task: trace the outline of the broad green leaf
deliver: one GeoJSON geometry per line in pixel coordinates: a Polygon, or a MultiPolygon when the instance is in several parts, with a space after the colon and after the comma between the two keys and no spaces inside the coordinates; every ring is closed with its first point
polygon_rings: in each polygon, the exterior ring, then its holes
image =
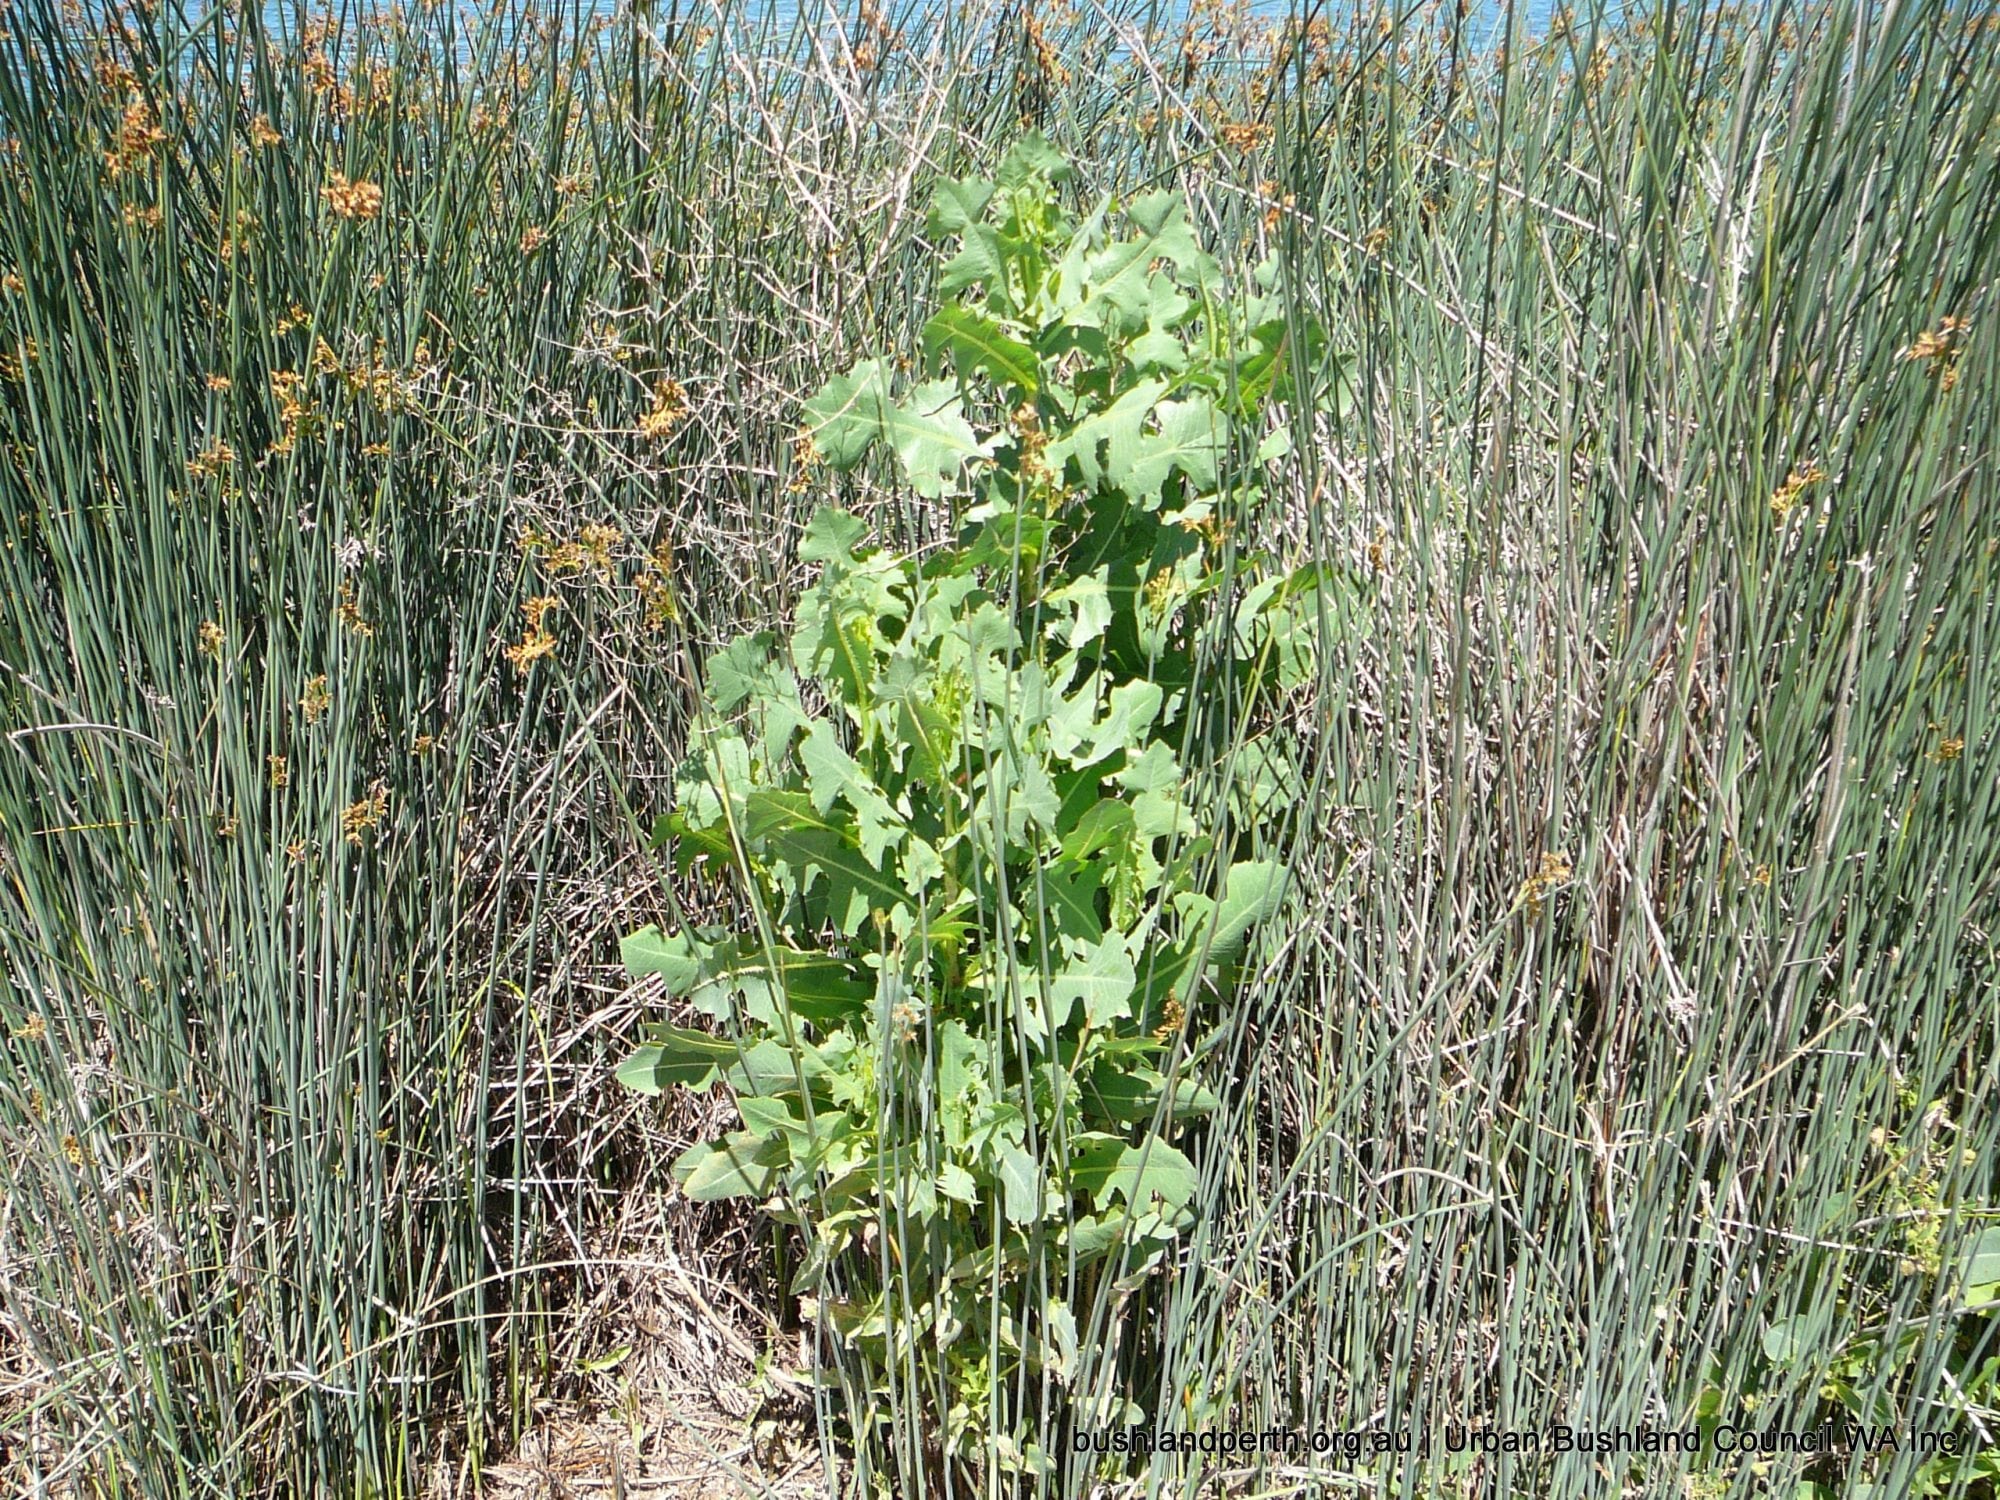
{"type": "Polygon", "coordinates": [[[1116,847],[1133,834],[1133,816],[1130,803],[1108,799],[1099,800],[1086,811],[1063,841],[1064,859],[1083,861],[1103,850],[1116,847]]]}
{"type": "Polygon", "coordinates": [[[1067,1167],[1071,1181],[1084,1192],[1094,1194],[1100,1191],[1119,1161],[1127,1144],[1124,1136],[1101,1132],[1084,1132],[1071,1136],[1067,1167]]]}
{"type": "Polygon", "coordinates": [[[1812,1341],[1810,1320],[1802,1315],[1777,1320],[1763,1333],[1762,1346],[1767,1357],[1778,1366],[1791,1366],[1801,1353],[1810,1349],[1812,1341]]]}
{"type": "Polygon", "coordinates": [[[700,825],[681,813],[668,814],[660,820],[660,826],[656,831],[656,840],[664,834],[676,841],[674,857],[677,871],[685,877],[698,862],[707,861],[715,868],[727,868],[734,863],[735,851],[727,830],[719,821],[719,799],[715,804],[717,821],[709,825],[700,825]]]}
{"type": "Polygon", "coordinates": [[[940,1095],[945,1098],[958,1098],[971,1086],[973,1075],[972,1066],[982,1050],[959,1020],[945,1020],[936,1030],[935,1043],[937,1050],[937,1076],[940,1095]]]}
{"type": "Polygon", "coordinates": [[[1069,463],[1074,463],[1084,484],[1093,488],[1103,485],[1120,486],[1137,450],[1147,440],[1146,425],[1169,385],[1163,380],[1144,380],[1119,396],[1109,407],[1082,420],[1067,434],[1048,442],[1045,458],[1058,473],[1069,463]]]}
{"type": "Polygon", "coordinates": [[[1289,325],[1280,317],[1260,323],[1251,333],[1252,351],[1243,357],[1236,365],[1236,394],[1242,410],[1256,413],[1266,400],[1290,401],[1294,393],[1293,369],[1314,369],[1322,355],[1324,336],[1316,326],[1307,323],[1301,345],[1293,347],[1289,325]]]}
{"type": "Polygon", "coordinates": [[[818,1087],[828,1068],[812,1047],[803,1045],[794,1050],[773,1039],[766,1038],[746,1047],[724,1070],[724,1077],[740,1098],[747,1095],[768,1096],[797,1095],[801,1076],[809,1087],[818,1087]]]}
{"type": "Polygon", "coordinates": [[[1075,1317],[1066,1303],[1051,1297],[1044,1305],[1044,1320],[1048,1331],[1044,1349],[1044,1364],[1063,1383],[1068,1383],[1076,1373],[1078,1349],[1078,1332],[1075,1317]]]}
{"type": "Polygon", "coordinates": [[[862,852],[872,865],[881,868],[886,851],[901,840],[907,831],[902,819],[860,765],[843,749],[826,720],[814,721],[799,748],[800,761],[805,771],[814,811],[825,815],[837,800],[844,800],[856,815],[857,839],[862,852]]]}
{"type": "Polygon", "coordinates": [[[1109,696],[1105,718],[1093,727],[1089,749],[1083,763],[1092,763],[1120,750],[1132,750],[1141,744],[1156,720],[1163,702],[1163,691],[1157,682],[1136,679],[1113,688],[1109,696]]]}
{"type": "MultiPolygon", "coordinates": [[[[695,750],[675,777],[675,792],[682,824],[689,833],[723,823],[722,800],[725,794],[734,805],[740,802],[752,783],[750,747],[734,729],[723,728],[698,734],[695,750]]],[[[734,857],[725,837],[719,850],[724,859],[734,857]]]]}
{"type": "Polygon", "coordinates": [[[1209,950],[1211,960],[1234,957],[1242,948],[1247,935],[1252,927],[1276,914],[1283,902],[1286,872],[1282,865],[1267,861],[1238,863],[1231,867],[1226,877],[1224,894],[1217,904],[1209,950]]]}
{"type": "Polygon", "coordinates": [[[1206,288],[1218,274],[1218,264],[1202,250],[1186,221],[1185,202],[1177,195],[1161,189],[1134,200],[1126,209],[1127,220],[1137,236],[1117,239],[1091,257],[1087,272],[1094,299],[1109,308],[1124,327],[1135,328],[1146,323],[1152,310],[1153,264],[1163,260],[1173,264],[1186,284],[1206,288]]]}
{"type": "Polygon", "coordinates": [[[1964,1289],[1963,1300],[1971,1305],[2000,1299],[2000,1225],[1988,1225],[1970,1236],[1960,1248],[1958,1257],[1959,1283],[1964,1289]]]}
{"type": "Polygon", "coordinates": [[[1140,1002],[1136,1009],[1136,1017],[1141,1027],[1148,1029],[1157,1024],[1170,997],[1185,1005],[1187,998],[1188,982],[1193,969],[1194,953],[1190,943],[1155,946],[1144,953],[1136,966],[1140,983],[1140,1002]]]}
{"type": "Polygon", "coordinates": [[[944,1196],[968,1206],[976,1206],[978,1199],[978,1188],[976,1180],[966,1169],[955,1163],[947,1162],[941,1167],[937,1182],[937,1191],[944,1196]]]}
{"type": "Polygon", "coordinates": [[[760,842],[767,854],[786,865],[800,895],[808,895],[819,885],[828,913],[846,936],[854,935],[873,909],[887,911],[908,898],[901,883],[870,863],[860,851],[851,826],[816,812],[804,792],[759,791],[746,800],[746,830],[749,837],[760,842]]]}
{"type": "Polygon", "coordinates": [[[877,667],[875,622],[860,611],[845,611],[827,607],[825,597],[808,590],[797,609],[797,627],[791,645],[795,665],[800,673],[834,689],[839,702],[851,709],[860,710],[870,702],[877,667]]]}
{"type": "Polygon", "coordinates": [[[1115,782],[1134,794],[1131,801],[1134,831],[1142,839],[1148,840],[1176,833],[1193,833],[1193,818],[1181,797],[1182,771],[1170,748],[1162,741],[1155,741],[1112,777],[1115,782]]]}
{"type": "Polygon", "coordinates": [[[821,563],[853,561],[867,535],[867,525],[859,518],[833,507],[822,507],[814,513],[803,533],[798,551],[801,561],[821,563]]]}
{"type": "Polygon", "coordinates": [[[1096,731],[1098,704],[1104,680],[1101,673],[1093,673],[1071,694],[1058,696],[1052,705],[1047,727],[1048,741],[1052,753],[1074,765],[1087,765],[1103,757],[1095,748],[1085,751],[1083,747],[1091,742],[1096,731]]]}
{"type": "Polygon", "coordinates": [[[926,359],[934,363],[941,351],[948,356],[961,379],[978,370],[1032,398],[1039,388],[1039,364],[1031,347],[1006,332],[997,320],[978,310],[955,304],[939,311],[926,323],[921,336],[926,359]]]}
{"type": "Polygon", "coordinates": [[[991,289],[1004,285],[1006,273],[1006,255],[999,235],[990,224],[969,222],[963,229],[960,250],[940,269],[939,288],[946,295],[955,294],[975,285],[983,285],[991,289]]]}
{"type": "Polygon", "coordinates": [[[822,1027],[845,1020],[861,1012],[866,1005],[868,986],[855,976],[850,965],[824,954],[780,948],[776,950],[784,990],[794,1013],[822,1027]]]}
{"type": "MultiPolygon", "coordinates": [[[[900,403],[891,400],[887,363],[880,359],[861,362],[847,375],[833,378],[806,406],[809,429],[818,452],[834,469],[846,469],[859,462],[877,436],[886,439],[913,488],[928,498],[941,498],[967,462],[988,452],[965,419],[956,386],[950,381],[929,382],[912,389],[900,403]]],[[[812,542],[814,552],[830,551],[812,542]]],[[[800,556],[813,560],[803,548],[800,556]]]]}
{"type": "Polygon", "coordinates": [[[769,958],[755,937],[746,935],[713,985],[738,1001],[752,1019],[775,1028],[782,1027],[781,997],[793,1015],[821,1026],[834,1025],[865,1013],[872,986],[857,977],[852,965],[830,955],[780,946],[774,950],[777,967],[775,984],[769,958]]]}
{"type": "Polygon", "coordinates": [[[1102,635],[1111,622],[1112,610],[1108,592],[1108,567],[1099,567],[1095,571],[1052,590],[1044,597],[1047,605],[1066,614],[1067,621],[1063,636],[1064,643],[1072,649],[1083,647],[1102,635]]]}
{"type": "Polygon", "coordinates": [[[760,981],[739,983],[731,977],[719,976],[696,986],[687,997],[690,1005],[698,1012],[720,1022],[728,1022],[740,997],[743,1002],[746,1014],[761,1020],[775,1017],[776,1007],[768,997],[768,986],[760,981]]]}
{"type": "Polygon", "coordinates": [[[1237,610],[1234,625],[1238,654],[1254,658],[1287,691],[1316,676],[1323,627],[1337,632],[1356,630],[1357,606],[1352,583],[1328,565],[1307,565],[1280,579],[1265,579],[1248,590],[1237,610]]]}
{"type": "MultiPolygon", "coordinates": [[[[1147,1067],[1121,1067],[1108,1058],[1100,1059],[1082,1086],[1082,1098],[1087,1115],[1125,1124],[1147,1121],[1153,1117],[1166,1089],[1165,1079],[1157,1072],[1147,1067]]],[[[1173,1091],[1172,1114],[1178,1118],[1209,1114],[1221,1106],[1218,1096],[1192,1079],[1181,1079],[1173,1091]]]]}
{"type": "Polygon", "coordinates": [[[786,1153],[784,1141],[774,1138],[760,1141],[744,1132],[735,1132],[714,1144],[697,1144],[677,1159],[672,1172],[689,1198],[697,1202],[719,1201],[733,1198],[766,1196],[774,1187],[786,1153]]]}
{"type": "Polygon", "coordinates": [[[704,673],[707,697],[712,707],[720,713],[729,713],[753,694],[764,690],[768,684],[773,665],[773,634],[767,630],[738,636],[707,660],[704,673]]]}
{"type": "Polygon", "coordinates": [[[995,1165],[997,1177],[1003,1189],[1004,1210],[1007,1218],[1017,1224],[1033,1223],[1042,1217],[1044,1205],[1042,1174],[1034,1159],[1023,1146],[1007,1144],[998,1151],[995,1165]]]}
{"type": "Polygon", "coordinates": [[[1017,570],[1031,571],[1034,561],[1045,549],[1051,527],[1047,518],[1026,514],[1010,507],[994,511],[984,518],[970,545],[954,556],[954,571],[963,569],[966,584],[976,584],[972,574],[979,569],[996,569],[1009,574],[1017,570]]]}
{"type": "Polygon", "coordinates": [[[714,1070],[735,1064],[740,1054],[736,1043],[704,1033],[661,1024],[646,1027],[647,1040],[615,1071],[618,1082],[641,1093],[657,1094],[674,1085],[705,1088],[712,1082],[714,1070]]]}
{"type": "Polygon", "coordinates": [[[1136,1209],[1142,1208],[1155,1194],[1176,1209],[1187,1207],[1199,1187],[1199,1176],[1190,1160],[1177,1149],[1156,1138],[1139,1145],[1127,1147],[1107,1179],[1100,1197],[1120,1196],[1136,1209]]]}
{"type": "Polygon", "coordinates": [[[1127,346],[1126,353],[1136,369],[1152,373],[1178,374],[1187,368],[1188,351],[1181,338],[1156,324],[1151,326],[1127,346]]]}
{"type": "Polygon", "coordinates": [[[988,1099],[981,1100],[973,1114],[967,1144],[970,1149],[986,1153],[997,1153],[1001,1146],[1008,1142],[1018,1143],[1024,1136],[1025,1116],[1019,1104],[1010,1099],[988,1099]]]}
{"type": "Polygon", "coordinates": [[[1074,948],[1096,944],[1103,937],[1104,923],[1097,910],[1098,899],[1103,890],[1107,872],[1102,864],[1094,861],[1081,865],[1065,857],[1043,867],[1035,894],[1056,935],[1074,948]]]}
{"type": "Polygon", "coordinates": [[[748,1133],[759,1139],[775,1134],[803,1138],[805,1131],[805,1122],[784,1099],[742,1095],[735,1101],[748,1133]]]}
{"type": "Polygon", "coordinates": [[[1198,289],[1208,287],[1219,273],[1219,265],[1200,245],[1187,221],[1187,203],[1175,193],[1162,189],[1141,196],[1126,206],[1126,218],[1140,232],[1146,243],[1148,260],[1159,258],[1172,262],[1188,284],[1198,289]]]}
{"type": "Polygon", "coordinates": [[[937,660],[943,671],[956,673],[970,685],[977,700],[1009,714],[1016,676],[1014,658],[1021,641],[1015,623],[988,599],[958,620],[937,642],[937,660]]]}
{"type": "Polygon", "coordinates": [[[1037,758],[1015,752],[1009,747],[997,747],[988,768],[975,785],[977,813],[983,818],[998,809],[1007,842],[1016,849],[1027,843],[1029,822],[1046,832],[1054,832],[1061,804],[1052,779],[1037,758]]]}
{"type": "Polygon", "coordinates": [[[1130,1213],[1121,1208],[1098,1215],[1083,1215],[1075,1218],[1066,1230],[1065,1241],[1079,1265],[1087,1265],[1107,1256],[1119,1246],[1134,1222],[1130,1213]]]}
{"type": "Polygon", "coordinates": [[[623,939],[620,944],[620,959],[628,973],[635,978],[657,974],[663,977],[667,995],[682,996],[705,976],[706,953],[684,931],[666,935],[656,924],[649,924],[623,939]]]}

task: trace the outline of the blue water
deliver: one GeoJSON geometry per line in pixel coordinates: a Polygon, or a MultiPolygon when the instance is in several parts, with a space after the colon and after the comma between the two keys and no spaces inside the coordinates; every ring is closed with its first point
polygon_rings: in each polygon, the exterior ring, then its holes
{"type": "MultiPolygon", "coordinates": [[[[643,0],[636,8],[663,27],[716,25],[719,12],[727,11],[729,30],[757,32],[774,41],[803,23],[813,32],[860,35],[860,0],[742,0],[722,5],[674,0],[643,0]]],[[[1327,22],[1337,36],[1348,31],[1364,15],[1371,23],[1388,12],[1385,0],[1243,0],[1249,35],[1260,39],[1288,18],[1327,22]]],[[[1109,19],[1116,31],[1176,37],[1189,11],[1189,0],[1072,0],[1086,25],[1109,19]]],[[[537,3],[476,4],[462,0],[458,8],[460,34],[470,37],[486,25],[534,15],[580,21],[626,9],[630,0],[541,0],[537,3]]],[[[1467,0],[1467,40],[1497,43],[1514,25],[1524,40],[1545,31],[1558,0],[1467,0]]],[[[944,15],[977,25],[1002,13],[997,5],[968,6],[948,0],[875,0],[886,25],[912,38],[936,31],[944,15]]],[[[328,0],[315,0],[303,9],[298,0],[264,0],[263,23],[275,36],[296,36],[304,22],[326,13],[328,0]]],[[[1592,8],[1613,19],[1638,0],[1570,0],[1569,9],[1580,25],[1592,8]]],[[[1437,24],[1437,7],[1396,0],[1396,7],[1409,24],[1425,28],[1437,24]]],[[[389,0],[330,0],[336,13],[353,14],[388,8],[389,0]]],[[[1048,24],[1050,5],[1029,0],[1030,8],[1048,24]]],[[[1060,35],[1059,27],[1050,26],[1052,41],[1060,35]]],[[[1009,7],[1018,25],[1019,5],[1009,7]]],[[[1447,12],[1455,0],[1442,0],[1447,12]]]]}
{"type": "MultiPolygon", "coordinates": [[[[1367,1],[1342,3],[1285,3],[1281,0],[1249,0],[1244,9],[1260,34],[1289,16],[1326,20],[1339,32],[1365,4],[1373,17],[1375,7],[1367,1]]],[[[822,0],[765,0],[741,8],[742,12],[768,14],[782,29],[803,17],[822,23],[853,25],[854,5],[830,6],[822,0]]],[[[1146,5],[1129,3],[1104,5],[1082,0],[1077,7],[1086,19],[1101,13],[1143,25],[1148,19],[1163,29],[1176,27],[1187,17],[1187,2],[1146,5]]],[[[1506,0],[1470,0],[1467,23],[1474,35],[1505,36],[1508,23],[1506,0]]],[[[1525,36],[1538,35],[1547,25],[1558,0],[1514,0],[1520,12],[1517,22],[1525,36]]],[[[930,6],[919,0],[914,4],[881,6],[890,23],[902,22],[916,29],[927,23],[930,6]]],[[[1625,8],[1621,2],[1602,6],[1607,15],[1616,15],[1625,8]]],[[[1571,10],[1581,18],[1587,4],[1572,2],[1571,10]]],[[[1417,8],[1405,2],[1399,8],[1407,15],[1414,15],[1417,8]]]]}

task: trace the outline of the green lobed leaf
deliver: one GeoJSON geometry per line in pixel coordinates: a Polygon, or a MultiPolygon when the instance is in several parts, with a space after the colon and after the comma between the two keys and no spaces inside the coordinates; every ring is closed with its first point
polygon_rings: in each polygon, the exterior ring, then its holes
{"type": "Polygon", "coordinates": [[[940,270],[939,289],[949,296],[977,285],[995,287],[1004,283],[1007,257],[1000,236],[990,224],[970,223],[963,229],[960,249],[940,270]]]}
{"type": "Polygon", "coordinates": [[[1050,982],[1051,1025],[1063,1026],[1077,1004],[1081,1003],[1088,1023],[1095,1028],[1131,1014],[1129,1001],[1138,979],[1121,935],[1112,933],[1093,945],[1083,958],[1072,962],[1050,982]]]}
{"type": "Polygon", "coordinates": [[[1009,147],[995,173],[996,180],[1002,188],[1018,188],[1037,178],[1053,183],[1067,181],[1074,173],[1068,160],[1049,143],[1041,131],[1037,129],[1026,133],[1009,147]]]}
{"type": "Polygon", "coordinates": [[[801,561],[812,563],[849,562],[854,560],[867,534],[866,524],[859,518],[833,507],[821,507],[811,518],[802,536],[798,551],[801,561]]]}
{"type": "Polygon", "coordinates": [[[1960,1248],[1957,1261],[1960,1285],[1963,1289],[1963,1300],[1972,1305],[2000,1299],[2000,1225],[1987,1225],[1968,1237],[1960,1248]]]}
{"type": "Polygon", "coordinates": [[[1226,428],[1211,399],[1198,395],[1184,401],[1163,401],[1156,410],[1157,431],[1137,433],[1121,432],[1110,447],[1109,461],[1114,481],[1143,504],[1156,503],[1173,472],[1183,473],[1196,491],[1212,489],[1217,481],[1226,428]]]}
{"type": "Polygon", "coordinates": [[[935,237],[957,234],[981,220],[995,191],[994,183],[976,179],[944,179],[935,189],[927,214],[927,231],[935,237]]]}
{"type": "Polygon", "coordinates": [[[853,935],[874,910],[888,911],[908,899],[901,882],[870,863],[860,851],[853,829],[846,822],[816,812],[805,793],[768,790],[752,794],[746,801],[746,832],[761,844],[767,855],[787,865],[794,889],[803,897],[819,886],[827,912],[844,935],[853,935]]]}
{"type": "Polygon", "coordinates": [[[858,762],[839,744],[829,723],[815,720],[799,747],[799,757],[806,774],[811,802],[816,812],[825,815],[837,800],[845,801],[857,817],[857,840],[865,858],[880,869],[886,852],[908,834],[903,820],[858,762]]]}
{"type": "MultiPolygon", "coordinates": [[[[1086,1115],[1123,1124],[1152,1120],[1166,1091],[1166,1079],[1151,1068],[1121,1066],[1101,1057],[1084,1082],[1082,1097],[1086,1115]]],[[[1218,1095],[1191,1079],[1181,1079],[1173,1090],[1172,1113],[1181,1117],[1211,1113],[1220,1107],[1218,1095]]]]}
{"type": "Polygon", "coordinates": [[[849,469],[859,462],[883,428],[889,401],[889,368],[886,360],[874,359],[858,363],[845,375],[833,377],[804,406],[808,429],[820,458],[836,469],[849,469]]]}
{"type": "Polygon", "coordinates": [[[1144,751],[1128,760],[1127,765],[1112,778],[1133,795],[1131,801],[1134,832],[1146,841],[1177,833],[1193,833],[1193,818],[1182,796],[1183,776],[1181,768],[1165,741],[1148,742],[1144,751]]]}
{"type": "Polygon", "coordinates": [[[902,402],[885,408],[882,419],[884,432],[912,488],[927,498],[942,498],[959,477],[965,464],[990,452],[991,442],[981,442],[964,416],[960,395],[953,381],[933,381],[914,387],[902,402]]]}
{"type": "Polygon", "coordinates": [[[1090,488],[1118,484],[1146,437],[1145,426],[1170,386],[1164,380],[1144,380],[1118,396],[1109,406],[1088,416],[1063,435],[1052,438],[1045,450],[1045,459],[1059,472],[1073,464],[1082,482],[1090,488]]]}
{"type": "Polygon", "coordinates": [[[1027,1224],[1039,1221],[1045,1208],[1042,1173],[1034,1158],[1020,1145],[1006,1144],[997,1152],[996,1175],[1003,1189],[1003,1201],[1006,1217],[1014,1223],[1027,1224]]]}

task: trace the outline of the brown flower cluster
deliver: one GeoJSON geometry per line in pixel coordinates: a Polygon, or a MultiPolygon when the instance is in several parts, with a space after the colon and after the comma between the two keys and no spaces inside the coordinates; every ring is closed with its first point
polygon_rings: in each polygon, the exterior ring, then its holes
{"type": "Polygon", "coordinates": [[[1037,69],[1046,80],[1059,86],[1069,82],[1069,70],[1061,63],[1059,51],[1047,38],[1042,19],[1030,11],[1023,20],[1025,38],[1037,69]]]}
{"type": "Polygon", "coordinates": [[[1273,135],[1273,126],[1258,122],[1240,121],[1222,124],[1219,132],[1227,146],[1239,152],[1250,152],[1269,142],[1273,135]]]}
{"type": "Polygon", "coordinates": [[[1296,202],[1296,194],[1282,192],[1282,185],[1273,179],[1266,179],[1260,182],[1258,190],[1259,198],[1265,205],[1261,221],[1266,232],[1274,230],[1285,215],[1294,209],[1296,202]]]}
{"type": "Polygon", "coordinates": [[[343,627],[364,638],[372,637],[375,633],[373,624],[364,617],[352,584],[347,580],[342,580],[338,586],[338,597],[335,610],[336,618],[343,627]]]}
{"type": "Polygon", "coordinates": [[[1530,920],[1539,919],[1551,894],[1569,883],[1573,875],[1573,867],[1566,853],[1558,850],[1542,853],[1537,870],[1523,882],[1520,895],[1530,920]]]}
{"type": "Polygon", "coordinates": [[[204,478],[219,475],[233,464],[236,456],[230,445],[216,438],[192,458],[186,461],[186,471],[191,478],[204,478]]]}
{"type": "Polygon", "coordinates": [[[383,192],[379,185],[363,180],[351,179],[339,172],[333,172],[322,193],[336,217],[352,220],[372,220],[380,213],[383,202],[383,192]]]}
{"type": "Polygon", "coordinates": [[[1906,361],[1929,361],[1938,372],[1941,389],[1949,391],[1957,380],[1957,363],[1969,325],[1964,317],[1945,316],[1935,330],[1924,330],[1901,355],[1906,361]]]}
{"type": "Polygon", "coordinates": [[[669,623],[679,623],[680,616],[674,580],[675,561],[671,539],[663,536],[646,560],[634,585],[642,601],[644,619],[648,628],[658,629],[669,623]]]}
{"type": "Polygon", "coordinates": [[[655,387],[653,405],[639,420],[638,429],[640,436],[649,441],[662,441],[671,436],[685,421],[689,413],[684,390],[678,382],[670,378],[661,380],[655,387]]]}
{"type": "Polygon", "coordinates": [[[361,846],[365,834],[378,828],[386,814],[388,795],[385,785],[379,780],[372,784],[363,798],[345,808],[340,816],[343,836],[350,845],[361,846]]]}
{"type": "Polygon", "coordinates": [[[516,670],[525,673],[538,661],[553,652],[556,643],[554,636],[544,627],[545,616],[561,607],[560,599],[545,595],[531,598],[523,603],[522,610],[527,623],[521,640],[504,650],[505,657],[516,670]]]}
{"type": "Polygon", "coordinates": [[[522,534],[516,546],[523,557],[540,556],[542,569],[550,575],[594,572],[601,578],[608,578],[614,565],[613,549],[625,538],[619,529],[602,521],[584,524],[574,538],[565,540],[531,527],[522,534]]]}
{"type": "Polygon", "coordinates": [[[1810,462],[1803,466],[1792,470],[1785,481],[1772,495],[1770,505],[1775,518],[1781,524],[1788,519],[1806,488],[1825,479],[1825,470],[1816,462],[1810,462]]]}
{"type": "Polygon", "coordinates": [[[135,97],[126,106],[111,148],[105,152],[106,173],[115,180],[133,171],[150,158],[153,150],[168,139],[160,128],[152,107],[145,99],[135,97]]]}
{"type": "Polygon", "coordinates": [[[330,710],[332,699],[326,674],[318,674],[307,681],[298,704],[299,710],[309,726],[317,723],[330,710]]]}

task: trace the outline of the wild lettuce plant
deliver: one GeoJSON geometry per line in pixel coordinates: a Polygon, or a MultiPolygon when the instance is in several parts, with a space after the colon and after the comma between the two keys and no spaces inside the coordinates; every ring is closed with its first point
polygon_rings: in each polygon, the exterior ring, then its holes
{"type": "Polygon", "coordinates": [[[1316,567],[1285,571],[1239,542],[1258,510],[1272,404],[1294,399],[1289,330],[1265,288],[1230,288],[1168,191],[1072,218],[1062,205],[1065,164],[1036,136],[1008,154],[993,181],[947,182],[929,211],[933,237],[955,243],[923,341],[929,368],[905,385],[887,359],[866,360],[806,404],[813,452],[836,470],[885,449],[901,482],[949,513],[954,543],[923,557],[878,546],[857,516],[823,508],[805,529],[799,556],[820,569],[786,632],[739,637],[707,663],[703,726],[660,832],[683,873],[702,863],[733,874],[755,919],[745,931],[644,929],[624,942],[623,961],[736,1034],[659,1026],[619,1072],[633,1088],[730,1086],[743,1128],[685,1153],[675,1175],[695,1199],[753,1196],[805,1233],[797,1281],[868,1408],[898,1412],[905,1464],[1046,1469],[1047,1413],[1077,1394],[1079,1307],[1120,1307],[1190,1226],[1200,1178],[1185,1135],[1217,1101],[1204,1070],[1204,1020],[1243,978],[1247,941],[1284,901],[1283,862],[1256,857],[1299,785],[1277,709],[1311,674],[1334,579],[1316,567]]]}

